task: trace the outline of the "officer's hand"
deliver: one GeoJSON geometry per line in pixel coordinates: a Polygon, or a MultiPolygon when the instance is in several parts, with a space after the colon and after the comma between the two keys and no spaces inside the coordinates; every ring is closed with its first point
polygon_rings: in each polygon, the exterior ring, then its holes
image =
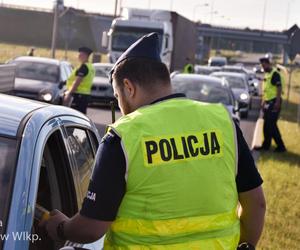
{"type": "Polygon", "coordinates": [[[67,91],[66,93],[65,91],[65,94],[63,98],[63,105],[66,106],[70,106],[71,98],[72,98],[72,94],[71,93],[67,91]]]}
{"type": "Polygon", "coordinates": [[[281,105],[280,101],[276,101],[274,105],[273,111],[276,112],[278,112],[280,109],[281,105]]]}
{"type": "Polygon", "coordinates": [[[54,210],[50,212],[50,217],[48,220],[44,221],[42,221],[39,225],[40,227],[44,227],[49,236],[54,240],[58,241],[59,240],[60,240],[57,234],[57,228],[59,224],[63,221],[66,221],[71,220],[68,217],[59,211],[58,210],[54,210]]]}

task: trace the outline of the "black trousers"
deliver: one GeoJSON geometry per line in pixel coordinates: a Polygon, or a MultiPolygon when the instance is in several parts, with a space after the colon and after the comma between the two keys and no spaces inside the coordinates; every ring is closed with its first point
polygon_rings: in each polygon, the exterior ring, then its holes
{"type": "Polygon", "coordinates": [[[74,97],[71,107],[83,113],[84,114],[86,114],[90,96],[88,95],[75,93],[74,95],[73,93],[73,99],[74,97]]]}
{"type": "Polygon", "coordinates": [[[264,137],[263,148],[268,149],[270,148],[272,139],[274,139],[275,143],[277,144],[278,148],[285,148],[277,123],[280,114],[280,110],[278,111],[274,111],[274,109],[275,99],[271,101],[267,102],[264,108],[264,122],[263,129],[264,137]]]}

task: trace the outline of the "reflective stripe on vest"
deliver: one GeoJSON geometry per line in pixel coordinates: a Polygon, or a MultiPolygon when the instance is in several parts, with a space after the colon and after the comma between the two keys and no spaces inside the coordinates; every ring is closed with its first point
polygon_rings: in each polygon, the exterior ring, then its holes
{"type": "Polygon", "coordinates": [[[277,72],[280,76],[281,80],[282,78],[282,77],[279,71],[275,68],[273,68],[271,72],[266,72],[263,84],[263,89],[264,95],[263,97],[265,101],[268,101],[273,99],[276,98],[277,94],[277,86],[272,84],[272,78],[274,73],[277,72]]]}
{"type": "Polygon", "coordinates": [[[237,215],[238,194],[236,188],[236,152],[235,129],[227,110],[222,105],[214,104],[205,104],[183,98],[175,98],[141,108],[118,121],[110,127],[121,137],[121,142],[126,155],[127,167],[127,180],[126,193],[121,203],[117,217],[106,237],[105,244],[105,249],[147,249],[149,245],[154,249],[189,249],[197,246],[206,249],[236,249],[239,239],[239,221],[237,215]]]}
{"type": "MultiPolygon", "coordinates": [[[[88,68],[88,74],[84,77],[83,77],[81,82],[77,88],[78,89],[74,92],[80,94],[85,94],[89,95],[91,92],[92,85],[95,74],[95,70],[92,64],[90,63],[85,63],[85,64],[88,68]]],[[[73,84],[76,79],[76,71],[80,68],[75,68],[67,81],[67,89],[70,90],[73,84]]]]}

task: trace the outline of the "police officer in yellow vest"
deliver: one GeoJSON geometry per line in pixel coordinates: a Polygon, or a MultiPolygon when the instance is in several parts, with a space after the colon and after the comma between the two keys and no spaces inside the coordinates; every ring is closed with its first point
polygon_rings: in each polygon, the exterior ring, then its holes
{"type": "Polygon", "coordinates": [[[263,143],[261,147],[256,147],[255,150],[270,150],[272,138],[274,140],[277,146],[274,152],[285,152],[286,148],[282,139],[277,123],[279,116],[281,108],[283,88],[283,84],[284,80],[280,72],[277,68],[272,66],[271,59],[267,56],[260,59],[261,64],[265,72],[263,83],[263,96],[262,107],[264,114],[264,124],[263,129],[264,135],[264,139],[263,143]]]}
{"type": "Polygon", "coordinates": [[[82,47],[78,49],[79,53],[78,58],[81,64],[79,67],[74,69],[71,75],[67,81],[67,91],[65,94],[63,103],[68,106],[72,101],[72,107],[77,110],[85,114],[87,109],[90,94],[94,76],[95,76],[95,70],[93,66],[89,61],[89,57],[92,52],[92,50],[86,47],[82,47]]]}
{"type": "Polygon", "coordinates": [[[193,64],[189,63],[187,64],[186,64],[184,68],[183,73],[187,74],[191,74],[194,73],[194,68],[193,64]]]}
{"type": "Polygon", "coordinates": [[[156,32],[141,38],[129,48],[118,60],[111,73],[111,80],[123,117],[110,126],[99,147],[95,165],[88,191],[80,212],[70,219],[57,210],[52,211],[50,219],[44,224],[49,235],[54,239],[69,240],[82,243],[92,242],[105,235],[104,249],[194,249],[217,250],[254,249],[262,233],[265,209],[265,201],[261,186],[262,181],[247,145],[238,126],[234,124],[226,108],[218,104],[207,104],[187,99],[182,93],[172,93],[169,72],[166,65],[162,63],[159,54],[159,40],[156,32]]]}

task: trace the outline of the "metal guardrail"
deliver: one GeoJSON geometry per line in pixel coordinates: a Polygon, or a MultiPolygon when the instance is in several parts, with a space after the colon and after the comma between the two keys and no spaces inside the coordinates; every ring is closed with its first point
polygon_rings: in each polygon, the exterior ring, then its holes
{"type": "Polygon", "coordinates": [[[16,65],[11,64],[13,65],[0,65],[0,93],[8,93],[14,90],[15,79],[16,65]]]}

